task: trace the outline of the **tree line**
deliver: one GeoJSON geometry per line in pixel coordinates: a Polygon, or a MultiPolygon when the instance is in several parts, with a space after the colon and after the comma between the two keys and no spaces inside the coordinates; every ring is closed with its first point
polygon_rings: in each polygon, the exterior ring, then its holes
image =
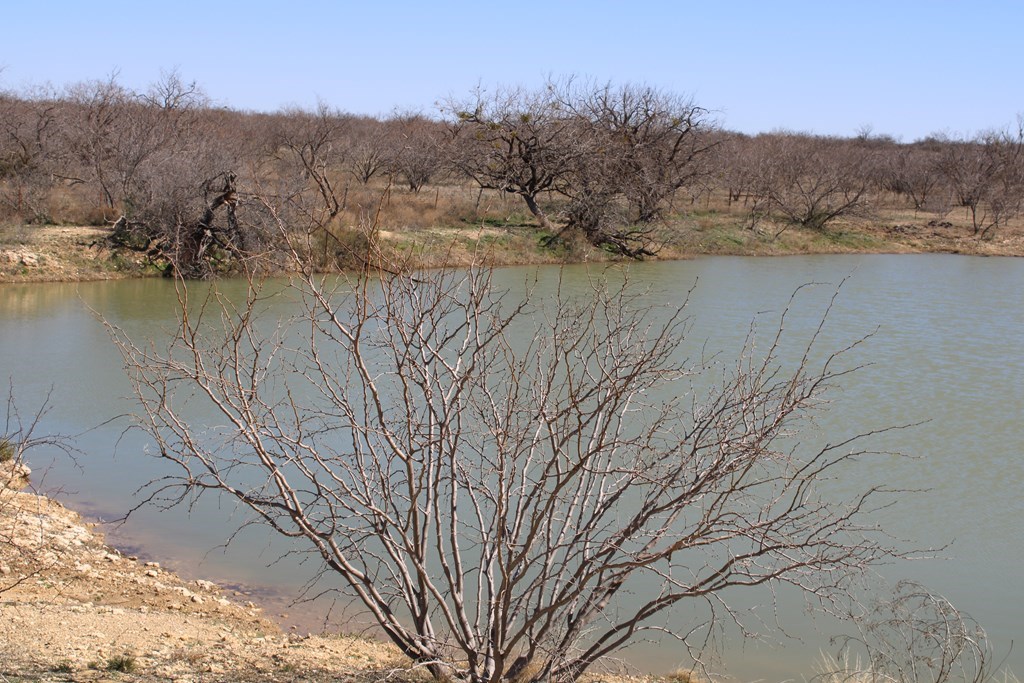
{"type": "MultiPolygon", "coordinates": [[[[749,228],[773,238],[792,226],[822,231],[841,217],[871,216],[882,204],[941,216],[962,207],[976,238],[990,238],[1020,212],[1024,186],[1023,125],[966,136],[936,135],[907,144],[863,130],[849,139],[783,131],[751,136],[726,131],[710,112],[686,97],[650,86],[602,84],[571,79],[550,82],[539,88],[482,89],[442,102],[436,115],[401,110],[384,117],[356,116],[322,104],[311,110],[292,108],[270,113],[244,112],[216,106],[198,85],[171,71],[140,92],[120,84],[115,77],[65,86],[0,93],[0,218],[25,223],[65,222],[112,225],[119,244],[148,252],[186,276],[202,277],[254,254],[271,261],[283,247],[280,228],[316,239],[332,257],[361,241],[339,218],[349,207],[350,191],[374,185],[381,192],[419,194],[426,186],[497,192],[518,198],[552,245],[574,237],[619,256],[642,258],[658,253],[660,225],[716,196],[744,216],[749,228]]],[[[372,215],[372,204],[359,209],[372,215]]]]}

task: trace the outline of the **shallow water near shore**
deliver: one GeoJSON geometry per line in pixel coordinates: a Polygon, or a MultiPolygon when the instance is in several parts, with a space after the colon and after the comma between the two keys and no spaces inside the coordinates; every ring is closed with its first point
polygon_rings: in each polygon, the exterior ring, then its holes
{"type": "MultiPolygon", "coordinates": [[[[836,286],[846,278],[825,330],[822,348],[836,348],[873,333],[855,357],[870,366],[843,380],[831,411],[819,420],[820,433],[845,435],[893,425],[923,424],[884,435],[874,445],[913,456],[876,459],[836,485],[854,491],[879,481],[895,488],[920,489],[877,515],[883,525],[913,549],[941,548],[940,557],[883,568],[886,579],[916,578],[976,619],[992,637],[997,661],[1024,638],[1024,529],[1022,525],[1024,476],[1024,309],[1018,302],[1024,287],[1024,260],[935,255],[907,256],[789,256],[769,259],[723,257],[629,266],[632,281],[651,285],[653,301],[680,301],[692,287],[693,349],[712,349],[727,359],[738,351],[753,317],[772,323],[801,284],[822,283],[799,296],[787,323],[794,332],[812,331],[836,286]]],[[[63,489],[62,499],[95,519],[115,520],[139,503],[134,491],[161,473],[161,462],[145,455],[146,442],[117,417],[133,411],[120,359],[93,310],[137,339],[159,339],[174,327],[174,285],[159,279],[97,283],[10,285],[0,287],[0,352],[23,410],[35,409],[52,388],[44,429],[74,435],[82,453],[76,466],[63,459],[33,462],[41,489],[63,489]]],[[[237,586],[242,593],[267,600],[269,616],[287,613],[284,622],[317,631],[332,604],[325,599],[309,605],[286,606],[319,567],[299,554],[277,559],[292,549],[255,527],[244,530],[226,551],[219,549],[245,519],[240,511],[209,498],[189,510],[141,508],[124,523],[107,531],[112,540],[189,575],[237,586]]],[[[771,634],[764,645],[744,642],[729,630],[723,637],[726,671],[740,680],[809,679],[820,648],[828,649],[834,623],[803,616],[803,601],[784,591],[779,597],[783,621],[796,639],[771,634]]],[[[646,670],[664,673],[686,662],[684,650],[671,642],[637,645],[624,658],[646,670]]],[[[510,268],[497,271],[495,281],[513,291],[537,272],[543,285],[555,282],[556,269],[510,268]]],[[[585,289],[588,270],[582,266],[562,269],[563,283],[585,289]]],[[[366,622],[349,622],[340,603],[333,605],[333,623],[345,631],[361,630],[366,622]]],[[[1024,673],[1024,649],[1017,646],[1005,663],[1020,676],[1024,673]]],[[[331,586],[329,580],[310,588],[310,595],[331,586]]],[[[226,293],[243,283],[220,283],[226,293]]]]}

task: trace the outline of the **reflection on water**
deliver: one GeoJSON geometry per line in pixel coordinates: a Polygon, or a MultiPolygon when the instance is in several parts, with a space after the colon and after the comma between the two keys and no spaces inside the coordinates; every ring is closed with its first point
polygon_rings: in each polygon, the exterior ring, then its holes
{"type": "MultiPolygon", "coordinates": [[[[803,294],[787,322],[795,331],[815,325],[835,286],[846,278],[825,333],[823,348],[836,348],[873,332],[857,358],[870,366],[843,381],[832,410],[819,421],[820,433],[831,436],[898,424],[924,424],[883,436],[875,445],[915,457],[876,460],[835,485],[852,491],[880,481],[897,488],[923,489],[880,515],[884,526],[916,548],[951,546],[940,554],[948,559],[917,562],[886,569],[887,578],[913,577],[946,596],[981,623],[993,637],[999,657],[1024,639],[1024,534],[1020,522],[1024,514],[1024,428],[1020,425],[1024,398],[1024,309],[1017,301],[1024,288],[1024,260],[929,256],[820,256],[765,259],[717,258],[630,266],[630,278],[651,285],[654,300],[679,301],[697,283],[689,308],[694,320],[692,357],[717,350],[725,360],[737,351],[754,317],[771,324],[799,285],[810,282],[832,283],[803,294]]],[[[171,281],[146,280],[103,283],[10,285],[0,288],[0,357],[23,406],[33,407],[52,386],[52,408],[44,425],[48,430],[75,435],[84,455],[80,471],[57,459],[45,485],[64,488],[68,502],[96,519],[118,518],[137,504],[136,488],[160,474],[160,462],[146,455],[146,443],[137,433],[123,432],[132,404],[120,360],[93,310],[138,340],[158,339],[175,326],[176,293],[171,281]]],[[[353,630],[345,605],[329,599],[289,606],[319,565],[282,541],[252,528],[232,536],[245,517],[229,503],[209,498],[193,507],[164,511],[144,507],[107,532],[112,542],[191,576],[216,580],[268,605],[268,615],[289,614],[284,623],[318,631],[327,616],[353,630]]],[[[804,618],[802,600],[781,592],[781,608],[798,641],[774,634],[763,647],[726,634],[725,662],[737,679],[774,681],[812,675],[812,664],[834,624],[804,618]]],[[[665,643],[634,648],[628,657],[655,671],[668,671],[685,660],[680,648],[665,643]]],[[[510,268],[496,273],[498,283],[514,292],[539,271],[542,288],[555,282],[555,270],[510,268]]],[[[561,287],[586,292],[588,271],[583,266],[564,269],[561,287]]],[[[1024,648],[1016,647],[1006,662],[1020,675],[1024,670],[1024,648]]],[[[306,589],[309,596],[336,587],[328,578],[306,589]]],[[[281,297],[269,305],[285,316],[288,299],[281,297]]],[[[241,289],[242,283],[221,283],[222,290],[241,289]]],[[[759,612],[765,623],[772,624],[771,614],[759,612]]]]}

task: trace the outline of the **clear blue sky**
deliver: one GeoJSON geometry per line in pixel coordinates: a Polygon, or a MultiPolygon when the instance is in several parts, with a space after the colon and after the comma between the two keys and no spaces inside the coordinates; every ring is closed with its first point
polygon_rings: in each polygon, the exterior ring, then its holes
{"type": "Polygon", "coordinates": [[[313,106],[319,98],[341,110],[382,115],[396,107],[435,111],[435,103],[449,95],[466,95],[477,83],[539,85],[546,77],[572,74],[602,81],[643,83],[693,96],[697,104],[717,111],[726,128],[751,133],[781,128],[850,136],[863,126],[910,141],[933,132],[968,133],[1011,124],[1024,107],[1024,1],[1010,0],[769,1],[578,1],[436,2],[291,0],[133,2],[9,0],[2,12],[6,28],[0,50],[0,88],[13,89],[48,82],[56,86],[104,77],[117,70],[122,84],[141,90],[164,70],[177,68],[187,80],[196,80],[217,103],[239,109],[272,110],[288,105],[313,106]]]}

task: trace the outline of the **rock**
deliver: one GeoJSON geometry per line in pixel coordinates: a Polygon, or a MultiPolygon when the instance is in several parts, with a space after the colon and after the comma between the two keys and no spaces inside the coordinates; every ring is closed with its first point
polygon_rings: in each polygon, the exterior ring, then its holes
{"type": "Polygon", "coordinates": [[[28,483],[31,469],[22,463],[14,461],[0,464],[0,488],[6,487],[16,490],[24,488],[28,483]]]}

